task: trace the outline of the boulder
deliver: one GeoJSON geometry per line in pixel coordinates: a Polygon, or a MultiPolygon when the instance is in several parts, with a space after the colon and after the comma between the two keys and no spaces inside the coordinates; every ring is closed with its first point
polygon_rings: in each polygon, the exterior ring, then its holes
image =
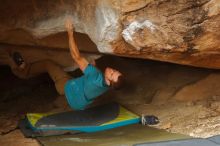
{"type": "Polygon", "coordinates": [[[83,36],[81,39],[81,44],[88,43],[87,45],[81,45],[80,50],[90,52],[98,52],[129,57],[149,59],[202,67],[220,69],[220,0],[127,0],[120,1],[116,0],[48,0],[41,1],[32,0],[2,0],[0,7],[0,48],[7,48],[6,45],[10,44],[18,46],[21,45],[36,47],[43,47],[68,51],[68,44],[64,24],[66,17],[72,17],[76,33],[81,33],[77,37],[83,36]],[[96,47],[91,44],[95,43],[96,47]]]}

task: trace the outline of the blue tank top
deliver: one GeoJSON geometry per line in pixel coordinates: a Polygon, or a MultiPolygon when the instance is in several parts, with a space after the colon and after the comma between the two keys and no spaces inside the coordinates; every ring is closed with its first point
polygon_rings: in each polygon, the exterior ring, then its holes
{"type": "Polygon", "coordinates": [[[99,96],[105,92],[109,89],[109,87],[105,82],[104,76],[102,72],[92,65],[90,64],[88,64],[88,65],[84,71],[84,75],[78,78],[69,80],[65,85],[65,95],[67,99],[68,103],[72,109],[77,110],[82,110],[86,108],[86,106],[93,102],[95,98],[99,96]]]}

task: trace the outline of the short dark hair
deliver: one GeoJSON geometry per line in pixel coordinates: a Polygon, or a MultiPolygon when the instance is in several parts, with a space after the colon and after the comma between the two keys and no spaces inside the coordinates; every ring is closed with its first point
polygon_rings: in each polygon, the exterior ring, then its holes
{"type": "Polygon", "coordinates": [[[122,88],[123,87],[124,79],[123,75],[119,75],[118,78],[119,79],[115,82],[112,81],[110,85],[113,89],[117,90],[122,88]]]}

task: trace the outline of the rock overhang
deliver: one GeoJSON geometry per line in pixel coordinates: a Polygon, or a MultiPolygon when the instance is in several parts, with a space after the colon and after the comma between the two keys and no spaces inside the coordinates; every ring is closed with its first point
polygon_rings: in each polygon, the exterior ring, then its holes
{"type": "Polygon", "coordinates": [[[59,34],[65,32],[64,22],[67,17],[72,17],[75,29],[78,32],[87,34],[91,40],[98,47],[97,51],[104,53],[130,57],[150,59],[189,65],[210,68],[220,68],[220,49],[220,0],[200,0],[194,1],[186,0],[182,1],[158,0],[127,0],[123,1],[115,0],[96,0],[92,1],[88,0],[74,1],[62,0],[58,1],[25,1],[21,3],[18,1],[8,1],[4,0],[0,8],[1,13],[0,17],[1,21],[0,42],[18,45],[25,45],[55,47],[67,50],[66,38],[64,37],[55,42],[48,42],[43,40],[49,37],[59,34]]]}

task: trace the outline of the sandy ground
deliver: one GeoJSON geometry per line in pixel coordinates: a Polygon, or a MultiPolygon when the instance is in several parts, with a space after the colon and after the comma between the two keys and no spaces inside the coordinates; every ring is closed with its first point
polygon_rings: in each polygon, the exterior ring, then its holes
{"type": "MultiPolygon", "coordinates": [[[[215,70],[210,70],[176,65],[172,64],[155,62],[143,60],[137,60],[107,56],[97,61],[97,65],[102,69],[110,62],[111,62],[110,66],[120,70],[126,77],[126,82],[124,88],[119,91],[113,91],[111,90],[97,99],[93,105],[101,104],[112,101],[117,101],[129,109],[138,114],[155,115],[159,117],[161,123],[155,126],[156,127],[169,131],[189,135],[196,137],[209,137],[220,133],[220,72],[215,70]]],[[[36,140],[24,138],[17,126],[17,122],[28,112],[37,112],[60,111],[69,110],[64,97],[58,98],[59,96],[56,91],[52,82],[46,74],[27,80],[21,80],[12,75],[8,67],[1,67],[0,86],[0,142],[2,146],[16,145],[17,146],[33,146],[38,145],[36,140]]],[[[73,74],[75,77],[78,71],[73,74]]]]}

